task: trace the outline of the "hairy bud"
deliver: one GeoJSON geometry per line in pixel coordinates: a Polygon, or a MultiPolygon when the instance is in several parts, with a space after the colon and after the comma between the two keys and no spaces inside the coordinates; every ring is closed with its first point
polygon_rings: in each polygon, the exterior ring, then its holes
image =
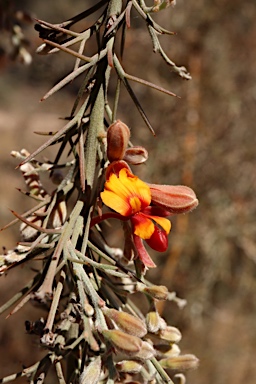
{"type": "Polygon", "coordinates": [[[155,184],[148,184],[150,188],[151,194],[152,203],[160,207],[165,209],[174,214],[185,213],[189,212],[195,208],[196,208],[198,204],[198,200],[196,196],[194,191],[190,188],[186,186],[159,185],[155,184]]]}
{"type": "Polygon", "coordinates": [[[147,360],[153,358],[156,352],[155,352],[154,348],[149,342],[143,341],[142,340],[142,344],[140,350],[133,355],[134,358],[142,360],[147,360]]]}
{"type": "Polygon", "coordinates": [[[144,288],[143,291],[144,292],[151,296],[153,298],[157,300],[167,300],[168,296],[168,289],[166,286],[160,285],[162,286],[154,285],[153,286],[147,287],[144,288]]]}
{"type": "Polygon", "coordinates": [[[177,343],[181,340],[182,336],[180,331],[176,327],[168,326],[166,328],[161,330],[159,334],[159,337],[164,340],[166,340],[172,343],[177,343]]]}
{"type": "Polygon", "coordinates": [[[174,357],[169,358],[160,360],[160,362],[161,366],[165,369],[170,369],[176,371],[181,371],[198,368],[199,360],[195,355],[189,354],[185,354],[187,355],[181,355],[174,357]]]}
{"type": "Polygon", "coordinates": [[[102,333],[105,338],[116,348],[126,354],[133,355],[138,352],[139,352],[142,346],[142,340],[139,338],[135,336],[129,335],[128,334],[118,330],[103,330],[102,333]]]}
{"type": "Polygon", "coordinates": [[[121,312],[114,309],[104,308],[103,311],[104,314],[116,323],[117,326],[123,331],[131,335],[139,337],[143,337],[147,333],[147,329],[145,324],[141,319],[137,318],[136,317],[125,312],[121,312]]]}
{"type": "Polygon", "coordinates": [[[171,344],[169,348],[170,349],[167,349],[164,353],[164,358],[168,358],[175,357],[180,355],[180,349],[178,345],[176,344],[171,344]]]}
{"type": "Polygon", "coordinates": [[[122,122],[118,120],[111,125],[110,125],[107,131],[107,156],[110,162],[123,159],[125,152],[129,142],[130,136],[130,131],[127,125],[122,122]]]}
{"type": "Polygon", "coordinates": [[[146,321],[147,327],[149,332],[154,333],[158,332],[160,328],[160,317],[158,312],[156,311],[150,311],[152,312],[148,312],[146,316],[146,321]]]}

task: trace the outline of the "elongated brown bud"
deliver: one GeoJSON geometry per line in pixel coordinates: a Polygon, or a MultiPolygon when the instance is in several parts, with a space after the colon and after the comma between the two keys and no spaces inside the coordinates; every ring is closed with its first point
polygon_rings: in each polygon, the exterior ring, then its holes
{"type": "Polygon", "coordinates": [[[121,312],[114,309],[104,308],[103,311],[104,314],[116,323],[117,326],[123,331],[131,335],[139,337],[143,337],[147,333],[147,329],[145,324],[141,319],[137,318],[136,317],[125,312],[121,312]]]}
{"type": "Polygon", "coordinates": [[[148,184],[150,188],[151,193],[152,203],[158,206],[167,210],[171,213],[176,214],[189,212],[195,208],[196,208],[198,204],[198,200],[196,196],[194,191],[190,188],[186,186],[179,186],[150,184],[148,184]]]}
{"type": "Polygon", "coordinates": [[[129,335],[128,334],[118,330],[103,330],[102,333],[105,338],[116,348],[126,354],[133,355],[138,352],[139,352],[142,346],[142,340],[139,338],[135,336],[129,335]]]}
{"type": "Polygon", "coordinates": [[[142,291],[148,294],[155,299],[160,300],[166,300],[168,297],[168,288],[165,286],[160,285],[162,286],[153,285],[153,286],[143,288],[145,289],[142,291]]]}
{"type": "Polygon", "coordinates": [[[127,148],[126,150],[123,159],[129,163],[129,164],[136,165],[144,163],[148,158],[148,153],[146,149],[144,147],[140,146],[134,146],[130,148],[127,148]]]}
{"type": "Polygon", "coordinates": [[[160,362],[161,366],[165,369],[169,369],[177,371],[181,371],[198,368],[199,360],[195,355],[189,354],[185,354],[187,355],[181,355],[174,357],[169,358],[160,360],[160,362]]]}
{"type": "Polygon", "coordinates": [[[130,136],[130,131],[127,125],[122,122],[118,120],[111,125],[110,125],[107,131],[107,156],[110,162],[123,159],[124,154],[129,142],[130,136]]]}

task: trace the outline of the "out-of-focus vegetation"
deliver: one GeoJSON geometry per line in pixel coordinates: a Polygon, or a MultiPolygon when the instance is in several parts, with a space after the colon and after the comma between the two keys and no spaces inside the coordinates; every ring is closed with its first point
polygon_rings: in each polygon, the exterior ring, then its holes
{"type": "MultiPolygon", "coordinates": [[[[140,21],[136,14],[131,21],[133,27],[127,36],[128,46],[124,59],[126,71],[159,84],[179,95],[181,99],[168,97],[137,84],[133,86],[158,135],[153,138],[123,90],[121,100],[121,119],[132,128],[132,143],[143,145],[148,149],[150,166],[137,168],[136,172],[145,180],[169,184],[185,184],[195,188],[201,204],[192,215],[174,218],[169,251],[165,256],[157,255],[158,268],[151,275],[158,283],[165,284],[189,302],[182,312],[173,306],[160,308],[166,318],[170,318],[183,332],[183,348],[192,351],[201,359],[201,367],[188,375],[189,382],[199,384],[254,383],[256,374],[254,355],[256,351],[255,329],[256,251],[256,228],[254,222],[256,211],[255,193],[256,185],[255,160],[256,83],[255,60],[256,28],[256,9],[254,0],[243,2],[226,0],[180,1],[173,10],[156,15],[165,27],[176,32],[176,36],[162,36],[163,45],[180,66],[185,64],[192,76],[192,81],[180,80],[153,52],[145,58],[143,46],[151,45],[147,35],[139,34],[140,21]],[[141,40],[137,47],[133,43],[137,35],[141,40]]],[[[22,186],[22,180],[14,169],[16,165],[8,156],[12,149],[18,150],[24,147],[31,151],[43,141],[41,137],[34,135],[32,131],[55,130],[63,125],[58,119],[70,110],[77,87],[77,81],[42,104],[37,103],[45,92],[67,72],[71,64],[62,53],[52,58],[34,55],[34,49],[41,43],[31,24],[23,23],[25,36],[31,42],[27,49],[31,52],[33,60],[30,66],[25,67],[11,60],[8,48],[8,31],[2,30],[0,41],[0,80],[1,186],[0,225],[4,225],[13,218],[8,211],[9,207],[21,212],[25,209],[26,200],[14,188],[22,186]]],[[[32,363],[35,353],[40,353],[39,347],[27,342],[28,336],[22,337],[25,314],[36,309],[29,304],[21,315],[15,315],[0,325],[0,375],[11,373],[11,366],[32,363]]],[[[53,22],[60,22],[81,11],[94,1],[26,1],[14,1],[13,6],[28,11],[36,17],[53,22]]],[[[0,277],[1,303],[22,286],[21,279],[28,277],[30,270],[21,270],[19,275],[12,273],[7,279],[0,277]]],[[[10,247],[17,241],[17,230],[1,233],[0,245],[10,247]]],[[[8,5],[8,1],[1,1],[2,14],[8,5]]]]}

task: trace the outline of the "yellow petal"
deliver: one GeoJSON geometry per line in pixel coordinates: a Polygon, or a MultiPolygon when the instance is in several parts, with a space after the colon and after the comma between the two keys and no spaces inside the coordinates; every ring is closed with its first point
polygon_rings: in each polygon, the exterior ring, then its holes
{"type": "Polygon", "coordinates": [[[141,203],[140,199],[136,196],[135,197],[131,197],[129,200],[129,203],[132,209],[132,212],[139,212],[141,209],[141,203]]]}
{"type": "Polygon", "coordinates": [[[148,218],[144,215],[139,213],[136,215],[131,219],[134,227],[134,233],[138,236],[143,239],[149,239],[152,235],[154,231],[154,223],[148,218]]]}
{"type": "Polygon", "coordinates": [[[139,198],[142,204],[142,209],[143,209],[149,205],[150,205],[151,201],[151,194],[149,186],[141,180],[136,176],[131,174],[126,168],[123,168],[120,172],[119,174],[119,178],[121,182],[125,185],[130,197],[136,196],[139,198]]]}
{"type": "Polygon", "coordinates": [[[119,196],[115,193],[111,191],[105,190],[101,193],[101,198],[104,204],[110,208],[117,212],[123,216],[127,216],[131,215],[132,212],[131,207],[128,201],[119,196]]]}
{"type": "Polygon", "coordinates": [[[128,192],[125,183],[122,183],[118,177],[114,174],[112,174],[108,180],[105,183],[104,189],[110,191],[111,191],[126,201],[128,192]]]}
{"type": "Polygon", "coordinates": [[[130,173],[128,169],[124,168],[119,172],[119,178],[113,173],[106,182],[104,192],[101,193],[101,197],[105,205],[109,206],[111,208],[122,215],[127,216],[134,214],[145,208],[150,204],[151,200],[151,194],[150,189],[147,184],[142,181],[136,176],[130,173]],[[110,194],[105,192],[110,192],[110,194]]]}
{"type": "Polygon", "coordinates": [[[165,230],[166,234],[169,234],[171,227],[171,223],[168,219],[157,216],[150,216],[151,220],[152,219],[158,224],[165,230]]]}

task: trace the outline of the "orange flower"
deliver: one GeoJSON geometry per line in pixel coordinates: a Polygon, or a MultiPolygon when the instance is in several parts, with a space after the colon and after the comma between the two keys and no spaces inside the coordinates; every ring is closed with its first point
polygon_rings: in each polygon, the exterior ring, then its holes
{"type": "Polygon", "coordinates": [[[136,176],[131,173],[129,169],[122,167],[118,174],[111,173],[105,184],[104,190],[101,194],[101,198],[104,204],[112,209],[120,215],[131,221],[134,242],[138,252],[138,256],[146,267],[155,267],[155,265],[147,253],[142,243],[141,239],[145,240],[153,249],[162,252],[166,250],[168,245],[167,235],[169,234],[171,228],[171,224],[169,220],[165,218],[170,213],[161,208],[150,206],[151,200],[151,194],[150,187],[136,176]]]}
{"type": "Polygon", "coordinates": [[[127,236],[131,236],[139,258],[146,268],[156,266],[143,245],[143,239],[153,249],[162,252],[166,251],[168,244],[168,237],[171,227],[171,223],[166,217],[174,214],[185,213],[194,209],[198,204],[197,198],[193,190],[188,187],[184,186],[158,185],[145,183],[132,173],[127,163],[123,160],[118,160],[112,162],[108,167],[106,173],[106,180],[104,190],[101,194],[101,198],[104,204],[116,212],[106,212],[100,216],[92,218],[91,223],[91,227],[107,219],[114,218],[124,221],[130,221],[131,225],[131,234],[127,231],[127,236]]]}

